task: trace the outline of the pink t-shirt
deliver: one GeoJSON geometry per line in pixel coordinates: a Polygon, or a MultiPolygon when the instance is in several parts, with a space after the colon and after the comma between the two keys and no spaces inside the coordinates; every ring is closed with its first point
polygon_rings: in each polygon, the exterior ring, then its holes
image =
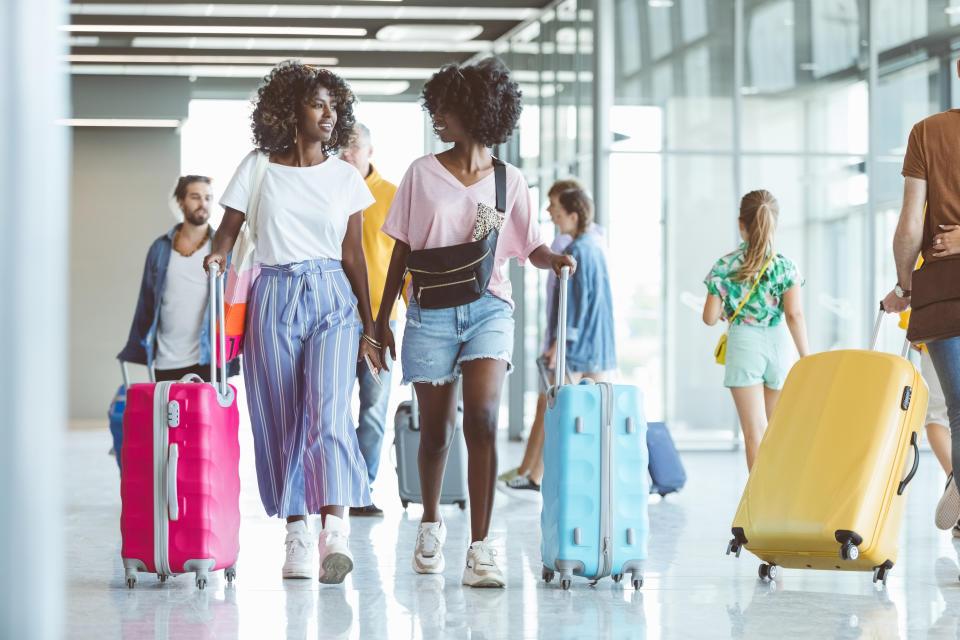
{"type": "MultiPolygon", "coordinates": [[[[398,188],[382,229],[389,236],[410,246],[411,250],[449,246],[471,241],[479,202],[494,208],[496,203],[495,178],[493,173],[469,187],[465,186],[445,168],[432,153],[414,161],[406,172],[398,188]]],[[[506,267],[508,259],[516,257],[522,265],[530,253],[542,244],[536,217],[531,208],[529,190],[521,172],[511,165],[506,164],[506,206],[505,218],[499,234],[494,267],[487,291],[513,305],[511,294],[512,290],[506,267]]]]}

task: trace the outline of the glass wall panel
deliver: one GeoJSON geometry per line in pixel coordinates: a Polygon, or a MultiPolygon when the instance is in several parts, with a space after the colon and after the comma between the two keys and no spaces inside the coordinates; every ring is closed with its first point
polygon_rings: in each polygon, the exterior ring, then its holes
{"type": "Polygon", "coordinates": [[[807,68],[814,78],[820,78],[855,65],[861,50],[861,40],[866,38],[866,34],[861,35],[860,24],[861,24],[858,0],[813,0],[811,6],[809,40],[812,46],[812,60],[802,60],[800,65],[808,64],[807,68]]]}
{"type": "Polygon", "coordinates": [[[678,433],[694,431],[718,431],[723,436],[729,438],[735,424],[733,408],[729,393],[722,385],[724,369],[715,363],[713,353],[723,328],[703,326],[701,312],[706,293],[703,281],[716,259],[737,247],[737,214],[732,180],[733,160],[729,155],[668,155],[664,156],[665,271],[665,367],[667,419],[678,433]]]}
{"type": "Polygon", "coordinates": [[[608,260],[616,321],[618,367],[621,378],[643,389],[646,415],[651,421],[664,419],[663,335],[664,321],[661,302],[663,293],[663,239],[662,217],[663,163],[662,156],[651,154],[615,154],[610,158],[610,182],[611,214],[609,222],[604,224],[608,246],[608,260]]]}
{"type": "Polygon", "coordinates": [[[898,71],[880,76],[876,104],[878,121],[884,123],[876,132],[877,154],[890,154],[902,157],[906,149],[907,138],[913,125],[920,120],[932,114],[940,111],[940,97],[938,89],[939,65],[938,60],[930,60],[898,71]]]}
{"type": "Polygon", "coordinates": [[[875,36],[878,47],[883,50],[926,36],[928,28],[928,0],[872,0],[875,10],[879,12],[880,19],[877,20],[877,32],[875,36]]]}
{"type": "MultiPolygon", "coordinates": [[[[960,84],[955,67],[960,47],[960,0],[715,0],[612,0],[614,24],[609,35],[593,33],[594,0],[567,0],[552,5],[511,39],[510,63],[523,86],[526,108],[521,121],[516,160],[537,194],[545,240],[554,234],[545,212],[545,193],[554,179],[574,174],[591,188],[592,162],[608,160],[610,200],[604,226],[614,295],[620,380],[643,388],[649,418],[666,418],[680,443],[732,442],[738,432],[734,407],[712,353],[722,328],[702,325],[703,278],[715,260],[738,245],[737,206],[743,191],[767,187],[781,202],[776,247],[798,264],[805,279],[803,299],[812,350],[865,347],[874,319],[874,299],[896,279],[890,249],[902,199],[901,165],[908,133],[915,122],[948,106],[960,107],[960,84]],[[593,43],[596,38],[614,38],[613,143],[608,158],[593,159],[593,43]],[[870,69],[872,49],[877,52],[877,69],[870,69]]],[[[528,359],[542,347],[544,273],[527,269],[522,277],[527,286],[525,344],[528,359]]],[[[882,348],[897,351],[904,335],[890,321],[884,329],[882,348]]]]}

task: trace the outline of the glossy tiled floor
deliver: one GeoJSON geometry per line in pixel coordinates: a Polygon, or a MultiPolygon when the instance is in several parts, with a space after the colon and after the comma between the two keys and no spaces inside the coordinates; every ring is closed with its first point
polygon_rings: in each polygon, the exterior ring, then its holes
{"type": "MultiPolygon", "coordinates": [[[[403,512],[396,495],[391,459],[387,452],[375,499],[387,511],[384,519],[353,519],[351,544],[357,567],[342,587],[321,587],[317,581],[281,581],[283,525],[263,516],[255,488],[248,432],[244,431],[241,553],[237,582],[228,588],[219,573],[202,593],[187,575],[162,584],[145,574],[134,591],[125,588],[120,561],[118,477],[105,432],[69,431],[66,442],[70,464],[66,472],[69,596],[67,619],[68,638],[123,639],[424,638],[711,638],[837,638],[960,638],[960,593],[958,551],[948,533],[934,530],[931,516],[943,481],[932,454],[924,453],[905,521],[900,559],[884,592],[873,588],[868,574],[785,571],[774,589],[756,579],[757,560],[746,552],[739,560],[724,555],[730,520],[746,475],[740,453],[688,453],[683,456],[691,480],[683,493],[650,505],[652,534],[645,586],[638,593],[606,580],[594,588],[579,579],[568,593],[539,581],[539,507],[498,495],[493,524],[501,564],[510,582],[506,591],[474,590],[460,587],[460,560],[468,539],[467,515],[450,506],[444,513],[450,532],[447,545],[448,568],[444,576],[415,576],[409,566],[420,507],[403,512]]],[[[520,445],[504,444],[501,465],[518,458],[520,445]]]]}

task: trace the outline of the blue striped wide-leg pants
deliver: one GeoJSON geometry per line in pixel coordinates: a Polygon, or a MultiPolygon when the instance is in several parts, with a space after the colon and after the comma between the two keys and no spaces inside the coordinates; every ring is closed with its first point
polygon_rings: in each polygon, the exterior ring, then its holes
{"type": "Polygon", "coordinates": [[[318,513],[324,505],[363,506],[371,503],[366,467],[358,446],[350,409],[361,327],[353,291],[339,261],[324,259],[279,266],[263,266],[251,292],[244,344],[244,374],[254,439],[255,457],[260,494],[267,514],[283,517],[318,513]]]}

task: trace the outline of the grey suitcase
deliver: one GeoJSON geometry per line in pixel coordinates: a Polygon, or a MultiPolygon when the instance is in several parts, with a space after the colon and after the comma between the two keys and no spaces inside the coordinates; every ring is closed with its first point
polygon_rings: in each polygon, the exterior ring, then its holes
{"type": "MultiPolygon", "coordinates": [[[[420,439],[419,414],[414,393],[411,400],[400,403],[395,416],[395,461],[398,479],[398,490],[402,504],[405,510],[410,502],[422,503],[418,465],[417,461],[420,439]]],[[[458,412],[456,425],[448,455],[440,496],[440,504],[456,504],[462,509],[466,508],[468,497],[467,472],[467,454],[462,428],[462,407],[458,412]]]]}

